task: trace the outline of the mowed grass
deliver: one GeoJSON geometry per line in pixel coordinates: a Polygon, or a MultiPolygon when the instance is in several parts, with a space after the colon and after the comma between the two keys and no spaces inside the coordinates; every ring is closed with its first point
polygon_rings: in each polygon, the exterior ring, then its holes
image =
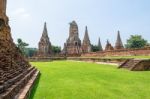
{"type": "Polygon", "coordinates": [[[41,77],[40,75],[39,83],[35,86],[30,99],[150,99],[150,72],[147,71],[143,72],[133,72],[123,69],[119,69],[118,70],[116,66],[107,65],[103,65],[91,63],[82,62],[68,61],[56,61],[52,62],[36,62],[31,64],[35,66],[41,71],[41,77]]]}

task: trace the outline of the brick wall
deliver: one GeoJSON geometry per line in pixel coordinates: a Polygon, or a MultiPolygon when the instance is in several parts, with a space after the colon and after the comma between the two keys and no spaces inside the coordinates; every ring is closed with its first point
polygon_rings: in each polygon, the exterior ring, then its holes
{"type": "Polygon", "coordinates": [[[146,47],[148,48],[134,49],[127,49],[121,50],[107,51],[95,52],[82,54],[81,56],[84,57],[102,57],[107,56],[105,57],[110,56],[149,56],[150,54],[150,47],[146,47]]]}

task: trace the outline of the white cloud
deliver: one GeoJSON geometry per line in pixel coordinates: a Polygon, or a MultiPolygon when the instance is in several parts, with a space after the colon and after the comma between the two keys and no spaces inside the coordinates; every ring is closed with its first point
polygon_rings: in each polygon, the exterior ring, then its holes
{"type": "Polygon", "coordinates": [[[21,14],[26,12],[24,8],[20,8],[16,9],[13,13],[15,15],[21,14]]]}
{"type": "Polygon", "coordinates": [[[30,17],[30,14],[26,13],[22,15],[23,18],[27,18],[30,17]]]}
{"type": "Polygon", "coordinates": [[[25,8],[19,8],[15,10],[10,13],[10,16],[14,18],[25,19],[26,18],[30,18],[31,16],[30,15],[25,8]]]}

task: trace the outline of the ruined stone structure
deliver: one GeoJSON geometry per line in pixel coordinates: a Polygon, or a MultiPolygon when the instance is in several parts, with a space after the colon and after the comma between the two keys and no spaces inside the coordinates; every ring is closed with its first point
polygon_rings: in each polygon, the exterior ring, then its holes
{"type": "Polygon", "coordinates": [[[100,39],[99,37],[98,42],[99,51],[103,51],[103,50],[100,39]]]}
{"type": "Polygon", "coordinates": [[[119,68],[124,68],[128,69],[132,71],[141,71],[150,70],[150,60],[148,59],[129,59],[127,60],[120,65],[119,68]]]}
{"type": "Polygon", "coordinates": [[[11,31],[8,22],[8,18],[6,15],[6,4],[7,0],[0,0],[0,99],[13,99],[18,97],[20,92],[28,82],[29,80],[33,78],[33,76],[37,75],[38,74],[37,70],[33,67],[31,67],[31,66],[28,62],[23,56],[20,51],[13,42],[13,40],[11,36],[11,31]]]}
{"type": "Polygon", "coordinates": [[[49,39],[48,34],[46,23],[45,22],[44,27],[41,39],[40,40],[38,47],[39,45],[39,47],[37,55],[39,57],[48,57],[52,56],[52,50],[51,43],[49,39]]]}
{"type": "Polygon", "coordinates": [[[117,50],[124,49],[124,48],[120,35],[120,31],[118,31],[117,38],[115,46],[115,50],[117,50]]]}
{"type": "Polygon", "coordinates": [[[106,43],[105,51],[109,51],[114,50],[114,49],[110,42],[107,40],[107,45],[106,43]]]}
{"type": "Polygon", "coordinates": [[[87,53],[92,51],[90,40],[89,38],[87,26],[86,26],[84,38],[82,44],[82,51],[83,53],[87,53]]]}
{"type": "Polygon", "coordinates": [[[80,55],[82,51],[81,46],[81,41],[79,37],[78,26],[76,22],[74,21],[73,20],[70,24],[69,37],[64,45],[66,45],[64,47],[65,51],[64,49],[62,53],[67,55],[70,56],[79,56],[80,55]]]}
{"type": "MultiPolygon", "coordinates": [[[[88,53],[92,52],[92,48],[91,43],[89,38],[87,26],[86,26],[84,38],[81,46],[81,41],[79,37],[78,28],[77,23],[74,21],[70,23],[70,26],[69,37],[64,45],[63,52],[62,50],[62,55],[73,56],[79,56],[84,53],[88,53]]],[[[118,31],[117,38],[115,45],[115,46],[114,48],[111,44],[107,39],[107,43],[105,48],[104,51],[108,51],[119,50],[125,49],[124,48],[120,35],[120,31],[118,31]]],[[[99,51],[103,51],[103,50],[100,39],[99,37],[98,43],[99,51]]]]}
{"type": "MultiPolygon", "coordinates": [[[[64,47],[61,54],[67,56],[79,56],[84,53],[88,53],[92,52],[92,48],[91,43],[89,38],[87,26],[86,26],[84,38],[81,46],[81,41],[79,37],[78,28],[77,23],[74,21],[70,23],[70,26],[69,37],[64,45],[64,47]]],[[[116,43],[114,48],[108,40],[107,39],[107,43],[105,48],[104,51],[108,51],[119,50],[125,49],[124,48],[120,35],[120,31],[118,31],[116,43]]],[[[100,39],[99,37],[98,43],[99,51],[103,51],[103,50],[100,39]]]]}

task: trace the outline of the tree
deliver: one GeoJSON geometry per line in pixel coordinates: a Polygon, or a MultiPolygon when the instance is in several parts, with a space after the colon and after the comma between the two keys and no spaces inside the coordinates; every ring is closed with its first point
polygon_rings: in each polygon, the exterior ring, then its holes
{"type": "Polygon", "coordinates": [[[22,54],[26,56],[26,51],[25,51],[27,46],[30,45],[22,41],[23,40],[19,38],[17,41],[17,46],[20,50],[22,54]]]}
{"type": "Polygon", "coordinates": [[[59,54],[61,51],[61,47],[57,46],[52,46],[52,52],[55,54],[59,54]]]}
{"type": "Polygon", "coordinates": [[[150,43],[148,43],[147,42],[146,47],[150,47],[150,43]]]}
{"type": "Polygon", "coordinates": [[[95,45],[92,45],[92,51],[95,52],[99,51],[100,50],[99,46],[95,45]]]}
{"type": "Polygon", "coordinates": [[[127,44],[125,45],[127,49],[128,48],[141,48],[145,47],[148,43],[146,39],[145,41],[144,37],[143,39],[141,35],[131,35],[131,37],[127,40],[127,44]]]}
{"type": "Polygon", "coordinates": [[[37,49],[35,48],[25,48],[25,55],[26,57],[30,57],[34,56],[37,51],[37,49]]]}

